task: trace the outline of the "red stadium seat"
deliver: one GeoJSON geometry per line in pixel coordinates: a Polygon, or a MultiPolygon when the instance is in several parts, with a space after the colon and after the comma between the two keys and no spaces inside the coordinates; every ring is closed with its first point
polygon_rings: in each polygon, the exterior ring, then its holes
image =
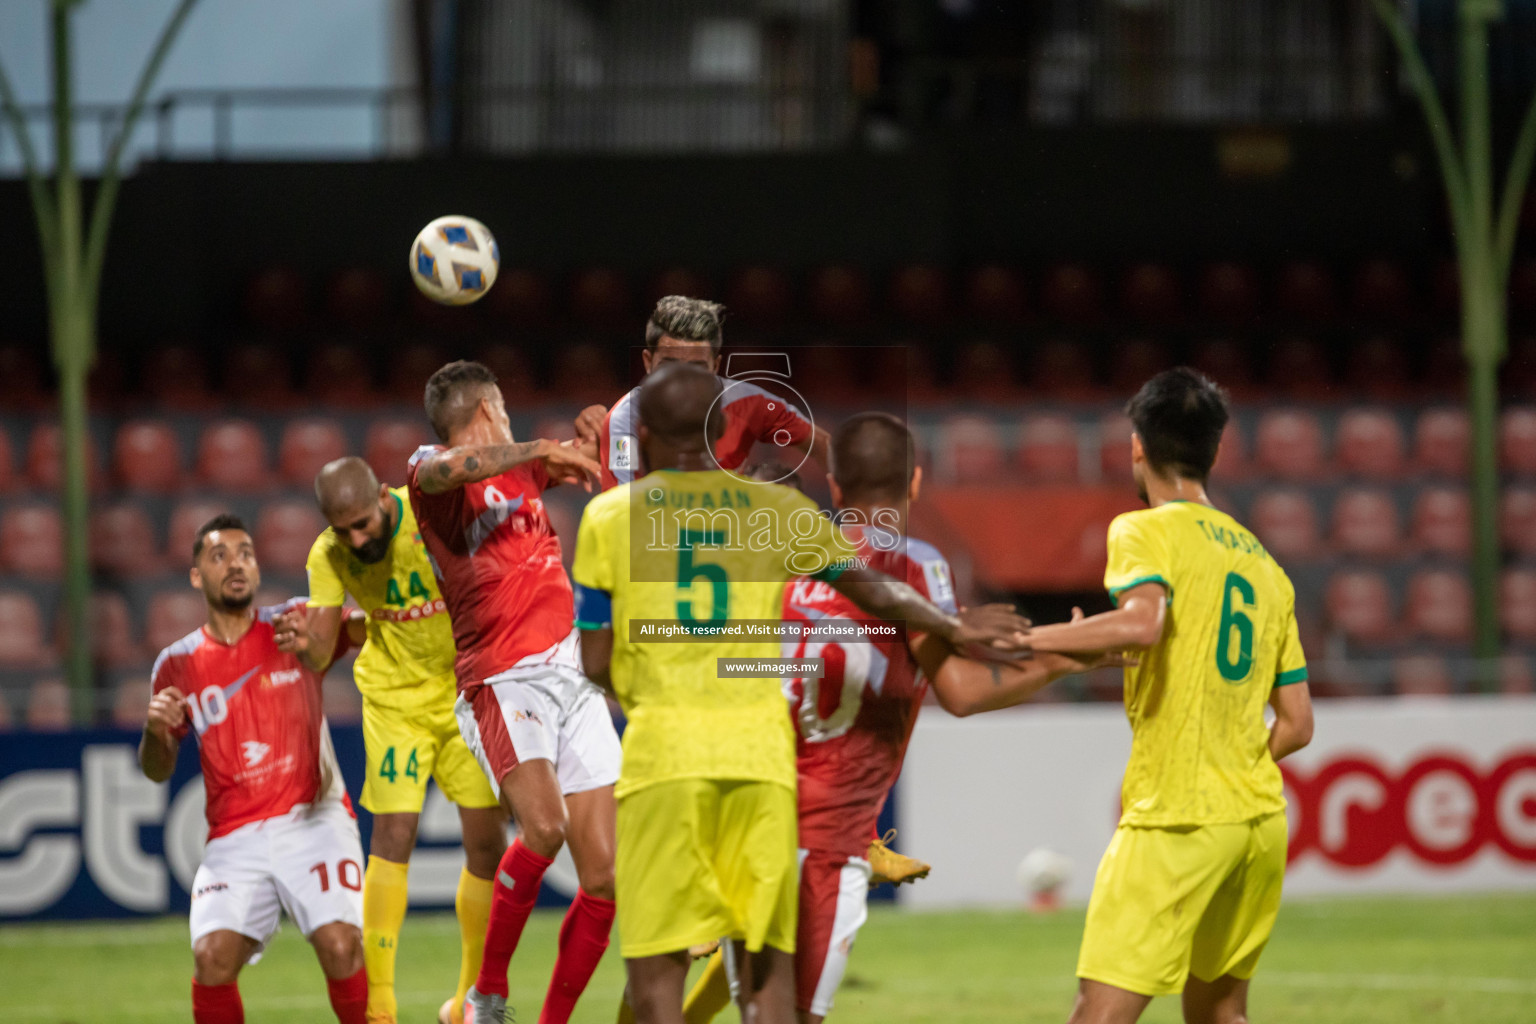
{"type": "Polygon", "coordinates": [[[351,447],[340,424],[330,419],[311,418],[291,421],[284,427],[279,447],[279,469],[282,479],[288,486],[305,491],[313,488],[316,475],[324,465],[349,453],[351,447]]]}
{"type": "Polygon", "coordinates": [[[141,729],[145,723],[152,691],[152,684],[149,676],[133,676],[121,680],[114,689],[111,717],[111,722],[114,727],[122,729],[141,729]]]}
{"type": "Polygon", "coordinates": [[[606,330],[628,328],[632,330],[638,325],[631,323],[634,315],[630,284],[622,273],[613,268],[599,267],[578,272],[571,284],[571,312],[578,321],[589,327],[606,330]]]}
{"type": "Polygon", "coordinates": [[[90,549],[92,563],[96,571],[123,578],[152,574],[163,567],[151,519],[143,508],[134,503],[121,503],[94,512],[90,518],[90,549]]]}
{"type": "Polygon", "coordinates": [[[1329,321],[1334,315],[1336,306],[1334,280],[1328,269],[1319,263],[1303,261],[1288,263],[1281,269],[1276,282],[1276,303],[1280,311],[1287,316],[1313,322],[1329,321]]]}
{"type": "Polygon", "coordinates": [[[15,457],[9,433],[0,424],[0,495],[15,490],[20,482],[16,472],[15,457]]]}
{"type": "Polygon", "coordinates": [[[1402,475],[1406,467],[1407,457],[1404,431],[1395,415],[1385,410],[1371,409],[1352,409],[1342,415],[1337,425],[1335,437],[1335,454],[1341,469],[1353,475],[1373,479],[1394,479],[1402,475]]]}
{"type": "Polygon", "coordinates": [[[994,420],[973,416],[957,416],[944,421],[939,428],[936,455],[936,468],[941,477],[961,483],[993,482],[1006,473],[1007,455],[1002,431],[994,420]]]}
{"type": "Polygon", "coordinates": [[[326,295],[327,312],[332,321],[349,331],[360,332],[376,328],[390,312],[390,290],[382,275],[372,268],[354,267],[339,271],[328,283],[326,295]]]}
{"type": "Polygon", "coordinates": [[[10,507],[0,518],[0,564],[8,572],[35,579],[56,579],[62,574],[64,538],[62,521],[57,511],[49,506],[26,505],[10,507]]]}
{"type": "Polygon", "coordinates": [[[1329,622],[1348,640],[1369,645],[1377,645],[1391,642],[1396,634],[1391,592],[1385,577],[1378,572],[1363,570],[1350,570],[1336,573],[1328,581],[1324,603],[1329,622]]]}
{"type": "Polygon", "coordinates": [[[1390,260],[1377,259],[1366,262],[1358,269],[1353,282],[1353,305],[1358,314],[1377,319],[1402,319],[1413,311],[1412,289],[1407,275],[1401,266],[1390,260]]]}
{"type": "Polygon", "coordinates": [[[1206,317],[1232,324],[1248,323],[1256,314],[1259,306],[1259,288],[1256,276],[1250,267],[1230,262],[1219,262],[1206,267],[1202,272],[1199,287],[1199,302],[1201,313],[1206,317]]]}
{"type": "Polygon", "coordinates": [[[1032,391],[1054,401],[1094,401],[1103,397],[1103,391],[1095,384],[1092,364],[1083,346],[1072,341],[1058,338],[1045,341],[1031,357],[1024,384],[1032,391]]]}
{"type": "Polygon", "coordinates": [[[1421,373],[1422,389],[1427,393],[1438,397],[1460,399],[1466,394],[1467,369],[1460,340],[1455,337],[1445,337],[1431,344],[1426,355],[1421,373]]]}
{"type": "Polygon", "coordinates": [[[170,424],[159,420],[136,420],[125,424],[117,431],[113,447],[113,468],[115,478],[122,487],[132,490],[156,494],[176,492],[184,483],[183,462],[179,439],[170,424]]]}
{"type": "Polygon", "coordinates": [[[1397,507],[1388,493],[1376,490],[1350,489],[1341,493],[1334,505],[1332,519],[1332,544],[1342,554],[1378,558],[1385,558],[1397,554],[1401,538],[1397,507]]]}
{"type": "Polygon", "coordinates": [[[262,490],[271,485],[266,440],[254,423],[246,420],[224,420],[205,428],[199,441],[197,475],[208,486],[216,490],[238,493],[250,493],[262,490]]]}
{"type": "Polygon", "coordinates": [[[413,343],[391,353],[388,358],[388,374],[384,397],[394,403],[419,407],[422,402],[426,383],[433,373],[448,361],[437,347],[424,343],[413,343]]]}
{"type": "Polygon", "coordinates": [[[1043,482],[1074,482],[1079,478],[1080,464],[1077,424],[1069,417],[1049,415],[1027,417],[1019,432],[1019,443],[1016,465],[1031,480],[1043,482]]]}
{"type": "Polygon", "coordinates": [[[408,460],[420,446],[432,443],[429,430],[419,418],[378,420],[369,425],[365,441],[364,457],[380,480],[392,486],[400,486],[405,483],[408,460]]]}
{"type": "Polygon", "coordinates": [[[552,317],[554,305],[548,280],[540,273],[524,268],[504,267],[498,273],[497,281],[482,301],[492,315],[503,322],[522,327],[544,324],[552,317]]]}
{"type": "Polygon", "coordinates": [[[612,403],[623,392],[614,371],[614,362],[609,351],[588,342],[560,346],[556,354],[551,384],[553,391],[565,401],[580,405],[612,403]]]}
{"type": "Polygon", "coordinates": [[[1148,323],[1168,323],[1178,320],[1183,312],[1184,297],[1182,285],[1176,273],[1168,265],[1148,262],[1134,265],[1126,273],[1121,286],[1121,307],[1134,319],[1148,323]]]}
{"type": "Polygon", "coordinates": [[[1229,421],[1224,431],[1212,473],[1224,480],[1240,479],[1250,473],[1252,468],[1249,462],[1247,442],[1240,424],[1234,419],[1229,421]]]}
{"type": "Polygon", "coordinates": [[[813,272],[808,282],[807,299],[811,314],[817,321],[847,326],[861,324],[867,320],[871,311],[870,289],[866,276],[856,267],[845,265],[835,265],[821,268],[813,272]]]}
{"type": "Polygon", "coordinates": [[[291,364],[283,352],[272,346],[259,344],[246,344],[232,348],[226,358],[223,370],[224,389],[231,401],[256,409],[278,411],[290,409],[303,403],[293,386],[291,364]]]}
{"type": "MultiPolygon", "coordinates": [[[[872,363],[868,387],[873,394],[884,399],[904,400],[910,406],[932,405],[944,401],[945,395],[939,386],[928,348],[917,341],[870,348],[868,359],[872,363]]],[[[1015,390],[1010,387],[1009,394],[1016,394],[1015,390]]],[[[1011,369],[1008,375],[1011,382],[1011,369]]]]}
{"type": "Polygon", "coordinates": [[[1041,283],[1041,305],[1050,316],[1065,323],[1080,324],[1096,321],[1101,316],[1103,309],[1102,289],[1097,275],[1092,269],[1081,263],[1066,263],[1051,269],[1041,283]]]}
{"type": "MultiPolygon", "coordinates": [[[[90,638],[94,663],[102,668],[117,669],[145,663],[148,659],[134,632],[128,603],[123,595],[115,591],[97,591],[91,594],[89,606],[90,638]]],[[[65,616],[61,614],[56,619],[54,632],[58,648],[63,650],[67,645],[65,616]]]]}
{"type": "MultiPolygon", "coordinates": [[[[528,356],[522,349],[506,344],[491,344],[480,350],[477,359],[496,376],[498,385],[508,406],[513,406],[533,399],[537,393],[537,382],[528,356]]],[[[614,396],[611,400],[616,401],[618,396],[614,396]]]]}
{"type": "MultiPolygon", "coordinates": [[[[807,346],[792,352],[792,380],[796,391],[813,403],[822,401],[839,405],[847,400],[851,382],[856,381],[864,367],[865,356],[861,350],[857,355],[849,347],[832,342],[807,346]]],[[[618,390],[615,384],[607,400],[598,400],[605,405],[618,390]]]]}
{"type": "Polygon", "coordinates": [[[1255,453],[1258,469],[1283,479],[1306,480],[1319,478],[1327,472],[1322,427],[1315,416],[1306,411],[1281,409],[1265,412],[1258,423],[1255,453]]]}
{"type": "Polygon", "coordinates": [[[1499,441],[1500,464],[1505,471],[1522,476],[1536,476],[1536,407],[1520,406],[1506,409],[1500,418],[1499,441]]]}
{"type": "Polygon", "coordinates": [[[228,505],[213,499],[201,499],[180,503],[172,510],[165,553],[167,565],[178,568],[190,566],[192,558],[191,549],[198,530],[215,516],[229,511],[228,505]]]}
{"type": "MultiPolygon", "coordinates": [[[[29,442],[27,456],[27,473],[32,486],[38,490],[55,494],[60,492],[62,485],[62,430],[55,422],[43,422],[34,427],[29,442]]],[[[100,455],[94,435],[87,435],[87,476],[89,489],[94,492],[101,490],[103,479],[100,455]]]]}
{"type": "Polygon", "coordinates": [[[889,305],[896,314],[908,323],[924,326],[935,326],[943,323],[949,313],[951,304],[950,283],[947,273],[939,267],[925,264],[916,264],[900,268],[893,274],[889,286],[889,305]]]}
{"type": "Polygon", "coordinates": [[[44,627],[42,613],[35,600],[27,593],[16,591],[0,591],[0,669],[14,670],[41,668],[53,662],[53,653],[45,644],[46,631],[44,627]]]}
{"type": "Polygon", "coordinates": [[[1427,654],[1416,654],[1396,658],[1393,663],[1393,690],[1399,695],[1439,696],[1451,694],[1455,689],[1454,681],[1447,663],[1443,657],[1427,654]]]}
{"type": "Polygon", "coordinates": [[[247,285],[244,304],[246,315],[253,324],[273,330],[290,330],[303,325],[308,315],[308,297],[304,281],[292,267],[274,266],[265,269],[254,275],[247,285]]]}
{"type": "Polygon", "coordinates": [[[970,315],[981,322],[999,325],[1013,325],[1023,320],[1028,312],[1026,292],[1022,276],[1012,268],[996,265],[983,265],[973,270],[968,276],[966,287],[966,307],[970,315]]]}
{"type": "Polygon", "coordinates": [[[762,266],[746,267],[733,276],[727,288],[726,305],[733,319],[739,318],[744,324],[773,325],[780,323],[789,313],[793,300],[793,289],[787,277],[778,269],[762,266]]]}
{"type": "Polygon", "coordinates": [[[311,401],[328,409],[362,409],[378,405],[382,397],[374,388],[368,359],[360,349],[350,345],[330,344],[311,350],[305,372],[306,392],[311,401]]]}
{"type": "Polygon", "coordinates": [[[263,568],[269,572],[298,573],[303,571],[311,548],[319,533],[327,528],[327,524],[311,500],[282,500],[265,505],[259,512],[255,528],[255,542],[258,557],[263,568]]]}
{"type": "Polygon", "coordinates": [[[1536,675],[1533,675],[1530,659],[1522,655],[1514,654],[1506,654],[1500,658],[1499,691],[1504,694],[1529,694],[1536,691],[1536,675]]]}
{"type": "Polygon", "coordinates": [[[1121,413],[1110,413],[1100,418],[1098,425],[1100,473],[1107,482],[1126,483],[1132,479],[1131,445],[1132,425],[1129,419],[1121,413]]]}
{"type": "Polygon", "coordinates": [[[1409,627],[1419,636],[1437,642],[1456,644],[1468,642],[1471,638],[1473,621],[1471,588],[1463,575],[1445,570],[1424,570],[1413,574],[1408,584],[1405,614],[1409,627]]]}
{"type": "Polygon", "coordinates": [[[1126,396],[1134,394],[1151,377],[1172,366],[1173,362],[1166,347],[1157,341],[1146,338],[1134,337],[1118,341],[1111,349],[1109,364],[1109,389],[1116,396],[1126,396]]]}
{"type": "Polygon", "coordinates": [[[1308,495],[1301,490],[1272,490],[1260,494],[1255,500],[1250,511],[1249,520],[1255,534],[1274,558],[1283,562],[1289,560],[1304,561],[1316,558],[1321,551],[1320,532],[1316,507],[1308,495]]]}
{"type": "Polygon", "coordinates": [[[1432,408],[1421,413],[1415,423],[1413,464],[1418,471],[1438,475],[1460,478],[1467,474],[1470,439],[1470,425],[1465,410],[1451,408],[1432,408]]]}
{"type": "Polygon", "coordinates": [[[69,688],[63,680],[55,678],[47,678],[34,681],[29,691],[25,721],[28,730],[36,732],[63,732],[72,728],[72,696],[69,688]]]}
{"type": "Polygon", "coordinates": [[[1003,347],[992,341],[983,340],[969,343],[960,350],[956,360],[954,376],[954,390],[961,401],[975,401],[1007,403],[1022,401],[1024,390],[1019,386],[1011,357],[1003,347]]]}
{"type": "Polygon", "coordinates": [[[1215,339],[1202,343],[1196,347],[1191,362],[1192,366],[1228,390],[1234,398],[1242,399],[1254,396],[1257,391],[1248,352],[1240,345],[1230,339],[1215,339]]]}
{"type": "Polygon", "coordinates": [[[1375,335],[1350,348],[1346,378],[1351,390],[1378,400],[1401,401],[1411,397],[1413,389],[1410,381],[1407,358],[1400,345],[1385,336],[1375,335]]]}
{"type": "Polygon", "coordinates": [[[45,385],[42,370],[42,358],[47,349],[0,344],[0,408],[19,412],[38,411],[54,408],[54,402],[45,385]]]}
{"type": "Polygon", "coordinates": [[[1510,487],[1503,491],[1500,502],[1499,517],[1500,536],[1504,546],[1519,555],[1536,555],[1536,490],[1526,487],[1510,487]]]}
{"type": "Polygon", "coordinates": [[[1530,643],[1536,640],[1536,570],[1517,568],[1504,571],[1500,579],[1499,615],[1502,628],[1511,639],[1521,643],[1530,643]]]}
{"type": "Polygon", "coordinates": [[[647,316],[657,301],[666,296],[675,295],[698,298],[706,298],[715,294],[715,289],[709,280],[699,273],[689,268],[675,267],[662,270],[653,277],[649,283],[644,297],[647,316]]]}
{"type": "Polygon", "coordinates": [[[1295,400],[1310,401],[1322,401],[1331,398],[1334,385],[1327,358],[1319,344],[1307,338],[1292,337],[1281,341],[1272,349],[1267,370],[1267,378],[1271,388],[1295,400]]]}
{"type": "MultiPolygon", "coordinates": [[[[1412,536],[1415,546],[1424,553],[1461,558],[1467,557],[1471,548],[1471,518],[1470,501],[1465,491],[1438,487],[1431,487],[1420,491],[1415,498],[1412,516],[1412,536]]],[[[1536,500],[1532,510],[1536,513],[1536,500]]]]}
{"type": "Polygon", "coordinates": [[[156,593],[150,600],[146,614],[146,646],[149,651],[157,653],[202,627],[206,620],[206,601],[201,592],[187,588],[156,593]]]}
{"type": "Polygon", "coordinates": [[[140,388],[150,399],[152,404],[163,409],[179,411],[203,411],[212,409],[221,404],[221,398],[212,388],[209,370],[201,350],[191,345],[172,344],[155,349],[146,358],[140,371],[140,388]]]}

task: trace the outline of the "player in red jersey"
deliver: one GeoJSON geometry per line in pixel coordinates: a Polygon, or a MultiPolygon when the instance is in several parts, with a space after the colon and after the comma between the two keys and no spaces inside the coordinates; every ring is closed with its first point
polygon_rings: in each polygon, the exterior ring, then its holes
{"type": "MultiPolygon", "coordinates": [[[[1017,705],[1060,676],[1125,662],[1115,655],[1037,655],[1023,662],[1002,663],[961,656],[938,637],[910,634],[904,638],[846,642],[786,638],[782,646],[785,657],[824,659],[822,679],[787,679],[784,687],[797,733],[798,814],[801,875],[795,967],[800,1024],[818,1024],[829,1012],[859,929],[866,919],[871,870],[865,852],[889,791],[898,776],[911,732],[930,684],[942,708],[960,717],[1017,705]]],[[[871,569],[904,581],[944,611],[957,611],[947,560],[930,543],[906,536],[908,506],[919,498],[922,478],[911,433],[901,419],[882,413],[863,413],[841,424],[832,438],[831,493],[845,531],[871,569]]],[[[785,587],[783,620],[813,625],[835,619],[866,622],[870,617],[828,585],[802,577],[785,587]]],[[[689,996],[686,1019],[692,1024],[710,1019],[729,999],[723,971],[713,964],[689,996]]],[[[782,466],[766,470],[771,479],[784,479],[782,466]]]]}
{"type": "Polygon", "coordinates": [[[358,831],[321,716],[321,676],[278,647],[273,622],[302,604],[302,598],[276,608],[252,608],[261,575],[250,533],[236,516],[219,515],[200,528],[193,546],[192,585],[202,590],[207,604],[207,624],[160,652],[152,672],[153,693],[140,749],[140,764],[147,777],[161,783],[172,775],[183,737],[195,730],[207,794],[208,843],[193,883],[190,922],[195,971],[192,987],[193,1019],[200,1024],[238,1024],[244,1017],[236,980],[243,965],[258,959],[285,911],[314,947],[327,982],[331,1004],[341,1024],[364,1024],[367,995],[361,936],[362,855],[358,831]]]}
{"type": "MultiPolygon", "coordinates": [[[[786,400],[749,381],[724,378],[720,402],[725,415],[725,430],[714,450],[719,468],[736,469],[744,464],[756,443],[763,442],[809,454],[825,467],[829,435],[786,400]]],[[[722,340],[721,323],[724,310],[720,304],[681,296],[668,296],[659,300],[646,324],[643,364],[647,374],[668,362],[692,362],[718,373],[722,340]]],[[[602,471],[601,480],[603,490],[646,475],[639,444],[638,385],[607,410],[598,405],[586,408],[575,423],[582,442],[595,445],[602,471]]]]}
{"type": "Polygon", "coordinates": [[[507,968],[547,868],[568,838],[581,886],[560,931],[558,959],[539,1021],[543,1024],[564,1024],[606,948],[614,916],[615,798],[621,751],[604,696],[581,673],[573,616],[573,593],[540,494],[553,483],[595,480],[599,467],[575,448],[544,440],[515,443],[495,375],[479,363],[455,362],[442,367],[427,383],[426,412],[442,445],[418,449],[408,468],[409,497],[453,622],[459,695],[455,706],[462,734],[521,831],[498,865],[482,968],[466,1000],[466,1022],[500,1024],[506,1016],[507,968]]]}

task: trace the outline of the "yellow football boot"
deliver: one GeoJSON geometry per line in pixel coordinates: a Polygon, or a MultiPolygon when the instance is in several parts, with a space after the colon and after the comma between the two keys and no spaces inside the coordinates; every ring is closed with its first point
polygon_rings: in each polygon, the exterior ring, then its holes
{"type": "Polygon", "coordinates": [[[894,851],[888,844],[894,839],[897,831],[893,828],[882,837],[877,837],[870,842],[866,852],[866,858],[871,868],[871,887],[885,883],[890,883],[898,886],[927,876],[932,868],[929,864],[894,851]]]}

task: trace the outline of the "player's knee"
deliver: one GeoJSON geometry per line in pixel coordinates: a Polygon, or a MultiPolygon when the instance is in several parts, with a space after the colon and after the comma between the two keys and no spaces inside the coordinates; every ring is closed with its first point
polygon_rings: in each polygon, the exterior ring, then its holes
{"type": "Polygon", "coordinates": [[[230,984],[236,980],[241,966],[241,960],[237,951],[226,944],[206,941],[206,937],[194,945],[194,975],[198,985],[213,986],[230,984]]]}
{"type": "Polygon", "coordinates": [[[581,890],[589,895],[600,899],[612,901],[615,897],[614,867],[611,862],[601,867],[578,872],[578,879],[581,890]]]}
{"type": "Polygon", "coordinates": [[[408,863],[416,842],[418,816],[413,814],[375,815],[370,841],[370,854],[397,863],[408,863]]]}
{"type": "Polygon", "coordinates": [[[361,933],[356,927],[337,922],[317,929],[310,939],[323,971],[328,977],[337,979],[350,977],[363,967],[363,956],[361,933]]]}
{"type": "Polygon", "coordinates": [[[568,827],[568,820],[565,815],[556,813],[536,813],[527,816],[518,822],[520,836],[523,844],[542,857],[553,858],[565,844],[568,827]]]}

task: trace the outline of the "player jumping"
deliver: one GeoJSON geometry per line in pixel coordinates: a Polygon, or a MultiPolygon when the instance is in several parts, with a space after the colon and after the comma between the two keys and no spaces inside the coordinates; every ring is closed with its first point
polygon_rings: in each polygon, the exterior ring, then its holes
{"type": "Polygon", "coordinates": [[[1131,1024],[1155,996],[1182,992],[1184,1017],[1191,1024],[1232,1024],[1245,1020],[1248,988],[1277,916],[1286,861],[1287,829],[1278,760],[1307,745],[1312,735],[1312,711],[1290,580],[1248,530],[1212,505],[1204,488],[1229,416],[1225,393],[1198,372],[1182,367],[1153,377],[1131,401],[1133,475],[1147,509],[1121,515],[1109,526],[1106,586],[1118,609],[1074,623],[1039,627],[1031,635],[1033,649],[1129,648],[1147,651],[1125,675],[1125,704],[1134,740],[1122,790],[1122,819],[1095,878],[1077,970],[1081,982],[1072,1024],[1131,1024]],[[1276,712],[1273,728],[1265,727],[1266,703],[1276,712]]]}
{"type": "MultiPolygon", "coordinates": [[[[797,736],[800,902],[795,960],[796,1006],[801,1024],[818,1024],[828,1015],[859,931],[866,920],[871,871],[864,847],[900,770],[911,732],[930,686],[944,710],[961,717],[1020,704],[1057,677],[1124,662],[1119,657],[1046,654],[1012,665],[961,657],[941,639],[914,633],[903,641],[785,640],[785,656],[823,658],[823,678],[792,678],[785,687],[797,736]]],[[[907,535],[908,507],[920,497],[922,478],[910,429],[899,418],[883,413],[863,413],[846,420],[833,434],[831,490],[845,533],[869,567],[904,581],[944,611],[956,613],[952,579],[946,559],[932,545],[907,535]]],[[[825,583],[802,577],[785,587],[783,619],[813,625],[839,619],[853,624],[867,618],[854,603],[825,583]]],[[[713,959],[686,1002],[686,1019],[693,1024],[711,1019],[730,1000],[722,964],[713,959]]]]}
{"type": "Polygon", "coordinates": [[[598,466],[573,448],[545,440],[516,443],[494,374],[478,363],[454,362],[439,369],[426,384],[425,410],[442,445],[419,448],[408,467],[409,497],[451,616],[457,656],[457,713],[461,733],[519,826],[520,836],[502,856],[497,870],[481,970],[467,997],[466,1017],[478,1024],[498,1024],[506,1018],[507,967],[535,901],[543,874],[568,838],[581,886],[559,932],[559,953],[539,1021],[543,1024],[565,1024],[606,948],[613,920],[614,784],[619,776],[620,747],[604,697],[581,673],[572,615],[572,589],[562,564],[560,546],[539,496],[552,483],[596,479],[598,466]]]}
{"type": "Polygon", "coordinates": [[[236,980],[243,966],[259,958],[285,911],[317,952],[335,1015],[342,1024],[364,1024],[368,990],[361,937],[363,879],[360,839],[321,717],[321,677],[292,654],[278,650],[273,621],[302,602],[259,610],[252,607],[261,576],[250,533],[236,516],[219,515],[200,527],[193,545],[192,585],[204,592],[207,624],[160,652],[152,671],[153,694],[139,753],[142,770],[149,779],[162,783],[173,774],[182,738],[195,730],[207,797],[208,842],[192,886],[190,925],[195,968],[192,990],[193,1019],[199,1024],[237,1024],[245,1018],[236,980]]]}
{"type": "Polygon", "coordinates": [[[656,368],[641,387],[639,442],[652,473],[589,502],[582,520],[574,568],[584,663],[595,681],[610,682],[629,716],[619,797],[618,896],[621,905],[620,940],[628,971],[630,1000],[641,1024],[681,1023],[688,948],[722,937],[737,974],[744,1018],[766,1024],[791,1024],[795,1019],[793,965],[797,903],[794,738],[778,679],[749,673],[755,661],[780,655],[777,639],[707,639],[733,622],[779,621],[785,580],[805,573],[826,581],[870,614],[955,641],[1021,645],[1028,624],[1009,610],[991,606],[958,617],[939,610],[906,584],[860,566],[854,549],[807,497],[779,485],[748,482],[715,466],[713,455],[723,424],[717,404],[722,382],[705,368],[682,363],[656,368]],[[682,642],[638,642],[632,631],[644,619],[667,620],[695,636],[682,642]],[[721,661],[745,658],[747,670],[735,675],[721,661]]]}
{"type": "Polygon", "coordinates": [[[455,903],[461,934],[461,961],[457,991],[439,1011],[441,1024],[461,1024],[463,999],[480,970],[496,867],[506,849],[506,819],[494,791],[460,734],[455,714],[454,642],[451,622],[404,487],[384,487],[364,460],[348,456],[326,465],[315,480],[316,499],[330,526],[316,540],[308,557],[309,603],[307,634],[293,644],[313,670],[323,671],[342,625],[343,604],[349,593],[367,615],[367,639],[352,672],[362,695],[366,773],[360,802],[374,814],[364,886],[364,946],[369,978],[369,1024],[395,1024],[397,1010],[394,986],[396,951],[407,906],[407,871],[429,778],[436,778],[445,796],[458,806],[466,864],[460,875],[455,903]]]}

